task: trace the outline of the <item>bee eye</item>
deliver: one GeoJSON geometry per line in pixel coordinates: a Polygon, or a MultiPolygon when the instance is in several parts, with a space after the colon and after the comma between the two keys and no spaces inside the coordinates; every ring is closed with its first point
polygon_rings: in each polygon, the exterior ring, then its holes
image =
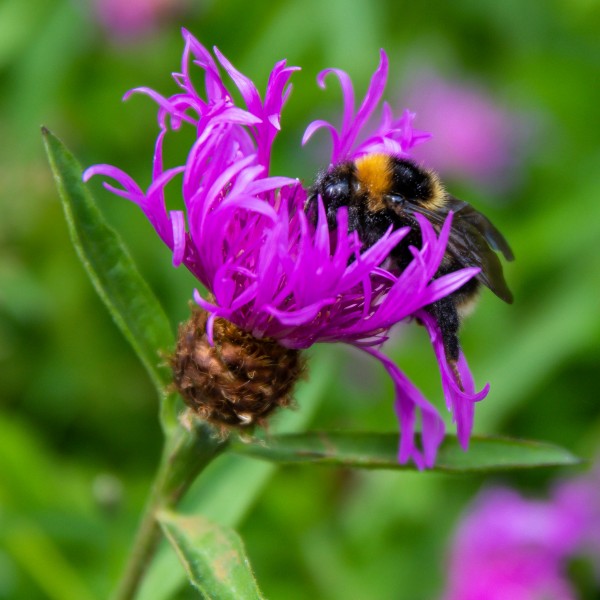
{"type": "Polygon", "coordinates": [[[325,194],[328,198],[341,198],[349,194],[349,184],[345,181],[341,181],[343,182],[338,182],[327,185],[324,190],[325,194]]]}
{"type": "Polygon", "coordinates": [[[386,196],[389,201],[393,204],[400,205],[406,203],[406,197],[400,194],[389,194],[386,196]]]}

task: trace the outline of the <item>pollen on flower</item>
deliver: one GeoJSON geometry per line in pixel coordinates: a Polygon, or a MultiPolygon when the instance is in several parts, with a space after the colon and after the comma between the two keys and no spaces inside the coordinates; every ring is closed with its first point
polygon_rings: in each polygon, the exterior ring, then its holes
{"type": "Polygon", "coordinates": [[[170,361],[173,371],[175,386],[188,406],[202,418],[212,424],[224,437],[232,428],[247,429],[256,425],[264,426],[267,418],[274,410],[291,404],[294,386],[304,370],[304,361],[299,351],[286,348],[274,340],[267,338],[258,339],[225,319],[219,318],[215,319],[213,330],[213,343],[211,344],[206,332],[209,313],[200,308],[195,308],[190,319],[180,326],[176,350],[170,361]]]}

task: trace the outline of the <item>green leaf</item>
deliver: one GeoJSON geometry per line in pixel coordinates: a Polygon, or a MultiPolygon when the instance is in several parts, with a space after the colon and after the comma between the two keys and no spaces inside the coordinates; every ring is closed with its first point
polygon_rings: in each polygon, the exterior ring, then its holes
{"type": "Polygon", "coordinates": [[[87,586],[80,573],[67,558],[52,538],[33,520],[23,517],[13,524],[3,528],[1,543],[4,550],[19,564],[21,568],[41,589],[48,600],[94,600],[94,596],[87,586]]]}
{"type": "Polygon", "coordinates": [[[207,598],[222,600],[232,599],[257,600],[264,598],[259,590],[246,555],[242,540],[234,530],[214,523],[202,516],[186,516],[164,511],[158,514],[158,520],[165,534],[174,548],[187,573],[191,583],[207,598]]]}
{"type": "MultiPolygon", "coordinates": [[[[371,469],[415,469],[414,465],[398,465],[397,458],[398,433],[334,432],[308,432],[306,433],[273,436],[259,443],[249,443],[233,442],[230,451],[280,463],[309,463],[371,469]]],[[[568,451],[548,443],[495,437],[472,437],[468,451],[463,451],[455,436],[448,436],[439,449],[434,471],[463,473],[539,467],[562,466],[578,464],[580,460],[568,451]]]]}
{"type": "MultiPolygon", "coordinates": [[[[82,169],[74,157],[48,129],[41,128],[50,163],[61,198],[72,241],[81,260],[97,292],[106,305],[114,320],[136,352],[152,379],[164,404],[167,400],[164,389],[171,381],[169,369],[163,365],[159,352],[173,348],[174,338],[170,323],[160,304],[145,281],[139,273],[120,237],[105,221],[88,190],[82,182],[82,169]]],[[[171,395],[167,401],[174,403],[171,395]]]]}

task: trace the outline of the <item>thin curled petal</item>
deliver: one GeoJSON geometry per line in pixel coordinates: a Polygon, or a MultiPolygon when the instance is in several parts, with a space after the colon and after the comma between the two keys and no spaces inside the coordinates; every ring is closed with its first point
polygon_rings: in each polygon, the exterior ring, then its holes
{"type": "Polygon", "coordinates": [[[395,119],[389,104],[384,104],[379,125],[365,137],[363,131],[380,102],[386,84],[388,72],[388,58],[383,48],[380,53],[380,62],[372,77],[364,98],[355,114],[355,99],[353,85],[347,73],[338,69],[327,69],[319,73],[317,80],[318,86],[325,89],[325,79],[330,73],[336,76],[342,89],[343,107],[342,123],[339,130],[325,120],[315,120],[306,128],[302,141],[303,145],[319,128],[326,128],[332,139],[332,149],[330,163],[334,164],[343,160],[352,159],[370,153],[386,153],[398,156],[407,156],[412,148],[430,137],[427,133],[412,129],[412,122],[415,115],[406,109],[399,119],[395,119]]]}
{"type": "Polygon", "coordinates": [[[83,173],[82,178],[84,182],[88,182],[92,177],[98,175],[108,177],[116,181],[129,193],[133,195],[144,195],[141,189],[133,179],[122,170],[110,165],[103,164],[99,164],[88,168],[83,173]]]}
{"type": "Polygon", "coordinates": [[[387,370],[394,383],[396,395],[395,406],[399,421],[401,433],[398,458],[400,464],[405,464],[412,459],[420,470],[434,465],[438,449],[445,435],[445,427],[443,421],[436,410],[402,372],[392,360],[374,348],[361,346],[360,349],[378,359],[387,370]],[[421,413],[422,429],[422,438],[423,450],[419,449],[415,443],[415,424],[417,411],[421,413]]]}
{"type": "Polygon", "coordinates": [[[439,326],[433,317],[425,311],[420,311],[417,316],[425,326],[428,332],[439,366],[448,407],[452,414],[457,426],[458,439],[465,450],[468,446],[469,440],[473,424],[474,404],[486,397],[489,391],[489,383],[479,392],[475,391],[472,375],[469,370],[466,360],[461,352],[457,366],[461,379],[458,380],[454,370],[450,368],[445,355],[445,351],[439,326]]]}
{"type": "Polygon", "coordinates": [[[305,145],[312,136],[318,129],[322,128],[326,128],[329,132],[332,137],[334,145],[339,144],[339,137],[336,130],[333,125],[323,120],[315,120],[308,125],[303,136],[301,144],[305,145]]]}
{"type": "Polygon", "coordinates": [[[364,126],[379,102],[385,88],[388,71],[388,58],[383,48],[380,52],[380,63],[377,69],[373,75],[365,97],[357,113],[349,125],[344,121],[342,128],[343,133],[342,138],[342,145],[339,151],[339,155],[336,160],[342,159],[349,154],[353,146],[360,131],[364,126]]]}
{"type": "Polygon", "coordinates": [[[253,112],[259,111],[261,107],[261,99],[257,89],[253,82],[247,77],[235,68],[229,60],[219,51],[217,47],[214,47],[213,50],[219,61],[236,85],[249,110],[253,112]]]}

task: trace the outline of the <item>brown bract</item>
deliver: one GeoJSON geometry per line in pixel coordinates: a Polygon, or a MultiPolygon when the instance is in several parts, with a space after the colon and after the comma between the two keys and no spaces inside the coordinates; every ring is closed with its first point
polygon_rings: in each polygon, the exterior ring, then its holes
{"type": "Polygon", "coordinates": [[[170,360],[174,377],[174,385],[188,406],[202,418],[215,426],[223,436],[232,428],[247,429],[255,425],[264,426],[266,419],[276,408],[291,405],[294,385],[304,370],[304,362],[299,351],[285,348],[273,339],[258,339],[230,322],[220,318],[215,319],[213,334],[214,345],[210,345],[206,334],[207,312],[199,308],[194,308],[191,318],[180,326],[176,351],[170,360]]]}

